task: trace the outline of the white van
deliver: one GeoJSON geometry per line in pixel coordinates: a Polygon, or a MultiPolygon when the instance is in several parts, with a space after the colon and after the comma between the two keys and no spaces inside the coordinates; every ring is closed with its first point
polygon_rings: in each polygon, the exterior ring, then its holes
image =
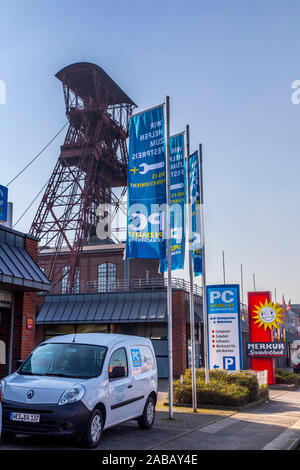
{"type": "Polygon", "coordinates": [[[1,400],[2,402],[1,387],[0,389],[0,438],[1,440],[2,428],[2,409],[1,400]]]}
{"type": "Polygon", "coordinates": [[[74,436],[86,447],[90,448],[98,446],[103,430],[128,420],[136,419],[140,427],[146,429],[151,427],[154,421],[157,396],[157,365],[151,341],[142,337],[113,334],[89,333],[55,337],[43,342],[29,355],[18,370],[1,381],[3,422],[3,439],[12,439],[17,433],[22,434],[57,436],[74,436]]]}

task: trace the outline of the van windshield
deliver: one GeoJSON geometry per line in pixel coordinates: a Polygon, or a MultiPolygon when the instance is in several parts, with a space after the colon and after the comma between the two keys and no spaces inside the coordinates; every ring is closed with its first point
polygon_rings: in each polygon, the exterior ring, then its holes
{"type": "Polygon", "coordinates": [[[106,347],[102,346],[68,343],[46,343],[41,345],[31,353],[31,354],[25,361],[17,373],[24,375],[35,375],[63,377],[82,378],[87,379],[95,377],[101,373],[107,349],[106,347]]]}

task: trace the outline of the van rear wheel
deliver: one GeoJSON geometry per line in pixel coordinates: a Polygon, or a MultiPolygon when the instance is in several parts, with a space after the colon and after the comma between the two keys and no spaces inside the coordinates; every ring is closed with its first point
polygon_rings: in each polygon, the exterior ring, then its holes
{"type": "Polygon", "coordinates": [[[152,426],[154,422],[155,416],[155,402],[152,396],[149,396],[146,402],[142,416],[138,418],[138,424],[141,429],[150,429],[152,426]]]}
{"type": "Polygon", "coordinates": [[[88,421],[87,427],[84,435],[80,443],[86,448],[94,448],[98,446],[100,442],[102,437],[103,425],[104,422],[102,413],[100,409],[95,409],[92,413],[88,421]]]}

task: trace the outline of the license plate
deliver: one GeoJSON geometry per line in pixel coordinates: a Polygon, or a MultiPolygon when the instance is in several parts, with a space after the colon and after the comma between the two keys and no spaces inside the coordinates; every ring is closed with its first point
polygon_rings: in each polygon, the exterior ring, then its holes
{"type": "Polygon", "coordinates": [[[15,412],[11,412],[10,415],[10,420],[12,421],[31,422],[40,422],[40,415],[38,414],[21,413],[15,412]]]}

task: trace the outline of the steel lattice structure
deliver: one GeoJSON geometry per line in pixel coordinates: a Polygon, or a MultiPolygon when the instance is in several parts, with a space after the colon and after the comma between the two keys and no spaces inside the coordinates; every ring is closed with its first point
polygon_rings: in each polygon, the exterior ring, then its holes
{"type": "Polygon", "coordinates": [[[119,200],[113,193],[112,188],[125,187],[127,182],[128,160],[126,141],[129,129],[129,119],[135,104],[106,73],[101,67],[90,63],[76,63],[66,67],[55,75],[62,83],[69,126],[60,155],[45,191],[31,227],[30,233],[40,239],[40,249],[48,249],[51,254],[50,272],[46,274],[53,282],[61,279],[56,266],[57,255],[63,250],[68,252],[68,285],[73,285],[82,247],[85,241],[95,233],[97,222],[97,209],[100,203],[114,203],[118,207],[119,200]]]}

